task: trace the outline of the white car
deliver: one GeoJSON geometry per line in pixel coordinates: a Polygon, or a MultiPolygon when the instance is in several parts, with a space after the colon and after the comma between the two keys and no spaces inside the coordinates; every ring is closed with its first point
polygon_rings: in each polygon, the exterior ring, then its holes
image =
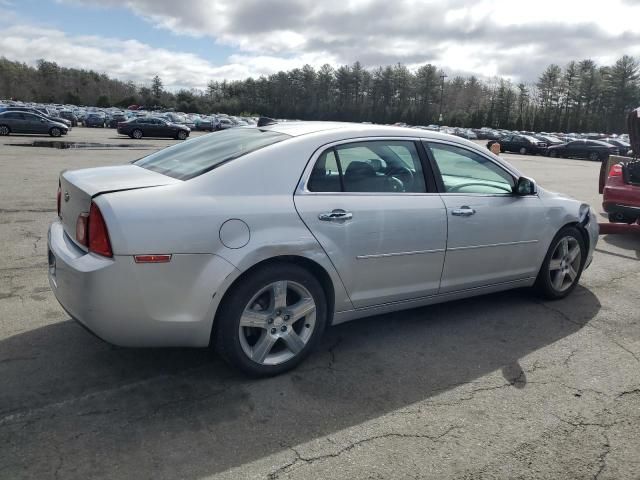
{"type": "Polygon", "coordinates": [[[222,356],[245,372],[256,375],[274,375],[294,367],[310,352],[327,326],[362,317],[520,287],[535,287],[548,298],[563,298],[576,287],[583,269],[590,264],[598,236],[597,218],[588,205],[559,194],[547,192],[489,151],[465,139],[424,130],[358,124],[319,122],[275,122],[261,119],[257,127],[241,127],[214,133],[161,150],[131,164],[62,172],[60,178],[58,219],[49,227],[49,282],[57,298],[69,314],[106,341],[125,346],[215,346],[222,356]]]}

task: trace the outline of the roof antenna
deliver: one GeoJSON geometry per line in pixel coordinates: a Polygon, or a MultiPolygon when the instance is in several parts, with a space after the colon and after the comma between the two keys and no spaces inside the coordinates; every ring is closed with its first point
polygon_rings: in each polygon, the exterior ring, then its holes
{"type": "Polygon", "coordinates": [[[257,124],[257,127],[261,127],[271,125],[277,124],[278,123],[275,119],[268,117],[259,117],[257,124]]]}

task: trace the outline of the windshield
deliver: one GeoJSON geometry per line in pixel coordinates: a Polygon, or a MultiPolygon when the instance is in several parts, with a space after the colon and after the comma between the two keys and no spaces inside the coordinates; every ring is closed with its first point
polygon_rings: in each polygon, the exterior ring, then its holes
{"type": "Polygon", "coordinates": [[[290,138],[290,136],[282,133],[254,128],[237,128],[207,135],[178,144],[160,151],[136,161],[132,164],[182,180],[193,178],[209,171],[222,164],[262,148],[290,138]]]}

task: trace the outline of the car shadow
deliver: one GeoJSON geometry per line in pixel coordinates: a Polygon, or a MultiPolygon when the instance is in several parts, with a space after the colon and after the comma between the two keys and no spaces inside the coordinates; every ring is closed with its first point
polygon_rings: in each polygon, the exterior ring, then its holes
{"type": "MultiPolygon", "coordinates": [[[[609,234],[601,236],[602,241],[611,245],[628,251],[638,259],[640,259],[640,236],[636,232],[628,234],[609,234]]],[[[614,255],[632,259],[633,256],[622,255],[611,252],[606,252],[614,255]]]]}
{"type": "Polygon", "coordinates": [[[172,349],[125,349],[106,345],[70,320],[35,329],[0,341],[0,445],[0,471],[9,478],[25,477],[42,478],[55,476],[61,478],[133,478],[143,473],[147,478],[197,478],[221,472],[395,411],[500,370],[508,385],[527,391],[526,378],[520,359],[582,329],[598,312],[601,304],[592,292],[579,286],[568,299],[548,304],[537,300],[525,289],[358,320],[328,329],[320,347],[298,369],[275,378],[258,380],[245,378],[204,350],[172,349]]]}

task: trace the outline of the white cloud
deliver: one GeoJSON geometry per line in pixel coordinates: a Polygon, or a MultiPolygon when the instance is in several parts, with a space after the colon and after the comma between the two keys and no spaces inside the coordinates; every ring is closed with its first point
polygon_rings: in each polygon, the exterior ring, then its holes
{"type": "Polygon", "coordinates": [[[411,66],[431,62],[450,72],[468,72],[483,76],[504,75],[517,79],[532,80],[550,62],[562,64],[574,59],[591,58],[600,62],[610,62],[624,53],[640,55],[640,34],[637,29],[637,20],[640,16],[640,2],[629,0],[609,0],[605,7],[600,0],[539,0],[532,2],[517,0],[318,0],[184,0],[177,6],[175,0],[57,0],[63,2],[104,7],[124,7],[157,27],[177,34],[201,37],[233,47],[236,51],[224,65],[216,65],[192,53],[164,50],[132,40],[91,37],[76,38],[56,30],[33,29],[27,26],[14,26],[5,30],[0,47],[7,57],[32,62],[41,57],[53,60],[63,65],[90,68],[122,78],[144,83],[157,72],[169,87],[204,87],[209,79],[238,79],[302,66],[305,62],[317,66],[326,63],[335,65],[360,61],[367,67],[402,62],[411,66]]]}

